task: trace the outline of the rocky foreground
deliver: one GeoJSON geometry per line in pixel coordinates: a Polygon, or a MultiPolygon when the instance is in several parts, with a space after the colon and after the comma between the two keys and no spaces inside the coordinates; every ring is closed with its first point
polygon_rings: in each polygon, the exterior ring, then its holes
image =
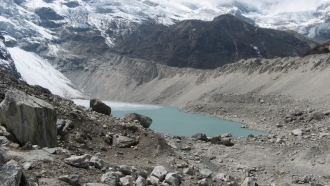
{"type": "Polygon", "coordinates": [[[147,117],[135,114],[128,114],[122,119],[112,117],[110,108],[96,100],[91,101],[91,110],[76,105],[71,101],[52,94],[46,89],[36,86],[31,86],[3,72],[0,72],[1,79],[0,130],[0,142],[1,146],[0,155],[0,175],[1,185],[132,185],[217,185],[222,184],[237,185],[254,183],[253,179],[248,174],[243,178],[228,177],[226,173],[217,175],[213,165],[208,169],[207,165],[212,163],[209,158],[197,154],[193,155],[193,161],[185,155],[196,148],[192,143],[199,145],[213,143],[215,148],[226,148],[226,145],[232,146],[230,135],[209,139],[203,134],[194,135],[194,140],[160,135],[149,129],[152,120],[147,117]],[[178,148],[174,145],[169,143],[166,139],[170,141],[174,139],[176,144],[187,143],[187,146],[178,148]]]}

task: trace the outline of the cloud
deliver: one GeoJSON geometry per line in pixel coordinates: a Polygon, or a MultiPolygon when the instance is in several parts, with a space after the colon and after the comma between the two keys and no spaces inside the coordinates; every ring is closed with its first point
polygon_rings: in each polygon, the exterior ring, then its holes
{"type": "MultiPolygon", "coordinates": [[[[317,7],[324,3],[329,3],[329,0],[237,0],[236,1],[240,2],[253,6],[259,8],[257,9],[270,10],[276,12],[301,11],[312,10],[316,10],[317,7]]],[[[235,0],[179,0],[182,2],[188,2],[200,4],[206,3],[217,4],[226,4],[234,2],[235,0]]]]}

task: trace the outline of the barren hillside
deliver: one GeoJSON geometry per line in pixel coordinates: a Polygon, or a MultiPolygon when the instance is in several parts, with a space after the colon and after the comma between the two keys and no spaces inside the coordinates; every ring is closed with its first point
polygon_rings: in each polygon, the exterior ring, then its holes
{"type": "Polygon", "coordinates": [[[137,60],[115,55],[110,57],[108,63],[90,63],[88,69],[68,73],[66,74],[85,94],[103,99],[152,103],[156,103],[177,106],[182,106],[190,102],[195,102],[206,95],[223,94],[244,94],[252,92],[257,95],[267,95],[271,94],[288,96],[294,99],[316,99],[324,101],[329,95],[330,82],[327,77],[330,72],[330,54],[313,55],[302,58],[297,57],[293,58],[260,59],[254,58],[255,59],[242,60],[237,63],[228,65],[214,70],[199,70],[187,68],[177,68],[164,66],[148,61],[137,60]]]}

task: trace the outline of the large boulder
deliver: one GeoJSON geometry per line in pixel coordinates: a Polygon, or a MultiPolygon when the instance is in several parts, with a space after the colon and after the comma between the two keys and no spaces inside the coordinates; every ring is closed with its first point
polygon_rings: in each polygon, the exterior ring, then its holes
{"type": "Polygon", "coordinates": [[[90,100],[90,107],[93,111],[107,115],[110,115],[111,113],[111,108],[107,105],[98,99],[94,99],[90,100]]]}
{"type": "Polygon", "coordinates": [[[5,99],[1,102],[0,107],[0,123],[5,124],[9,133],[13,134],[22,146],[28,142],[38,145],[42,147],[55,147],[57,144],[57,132],[56,123],[57,117],[56,112],[52,106],[48,103],[44,101],[34,97],[28,95],[21,91],[14,89],[9,89],[5,95],[5,99]]]}
{"type": "Polygon", "coordinates": [[[145,128],[149,128],[152,122],[152,119],[146,116],[135,113],[129,113],[124,116],[124,120],[128,121],[129,122],[135,121],[135,120],[139,121],[141,125],[145,128]]]}

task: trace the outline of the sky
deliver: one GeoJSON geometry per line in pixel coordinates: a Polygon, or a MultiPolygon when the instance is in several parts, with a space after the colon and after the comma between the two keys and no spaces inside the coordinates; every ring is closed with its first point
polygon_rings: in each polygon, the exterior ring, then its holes
{"type": "MultiPolygon", "coordinates": [[[[320,5],[324,3],[330,3],[330,0],[236,0],[242,2],[243,2],[247,4],[255,6],[259,9],[265,9],[265,5],[269,5],[267,9],[277,12],[286,12],[299,11],[314,10],[320,5]]],[[[199,3],[203,3],[207,2],[212,3],[217,3],[221,4],[230,3],[234,1],[235,0],[188,0],[182,0],[180,1],[199,3]]]]}

